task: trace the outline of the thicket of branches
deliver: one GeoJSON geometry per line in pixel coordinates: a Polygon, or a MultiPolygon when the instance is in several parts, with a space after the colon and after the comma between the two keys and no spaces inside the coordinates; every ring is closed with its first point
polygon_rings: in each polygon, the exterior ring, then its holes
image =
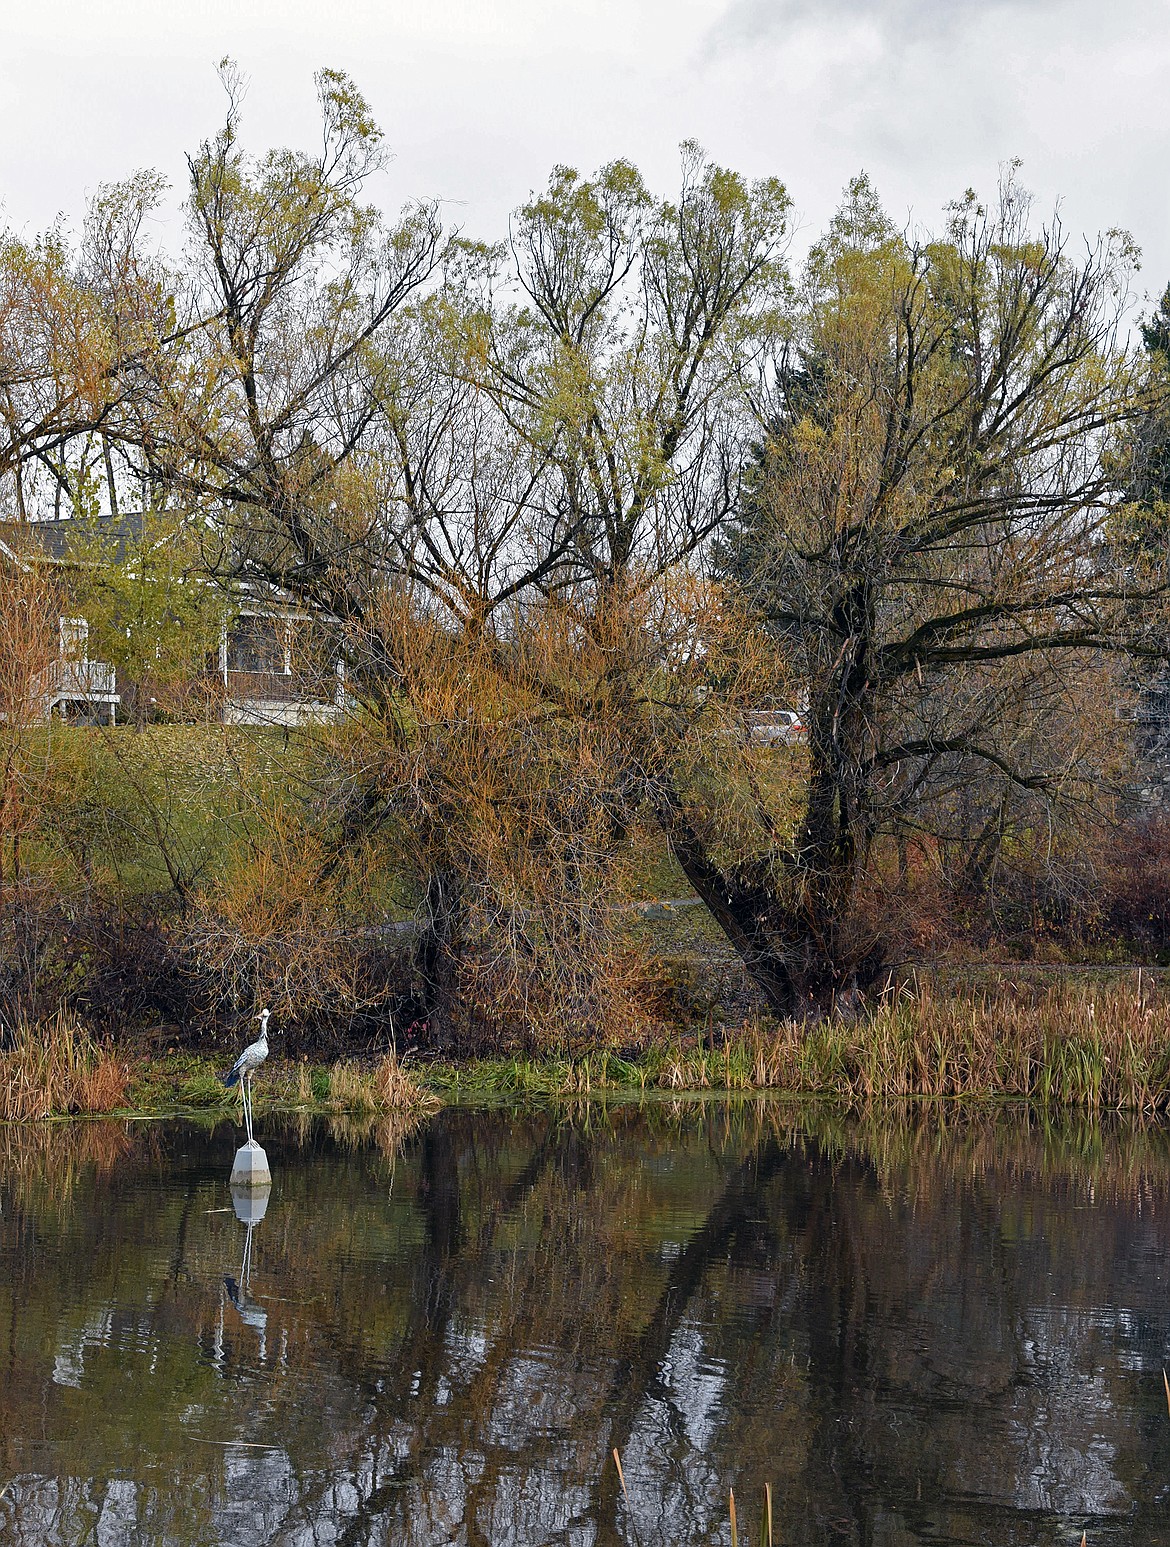
{"type": "MultiPolygon", "coordinates": [[[[464,1036],[586,1037],[642,1025],[654,970],[627,928],[640,857],[657,845],[670,855],[774,1012],[813,1016],[886,974],[927,913],[1006,909],[1031,895],[1033,916],[1089,913],[1130,772],[1126,706],[1166,656],[1166,508],[1151,481],[1167,397],[1160,342],[1132,348],[1125,332],[1133,251],[1116,235],[1082,249],[1036,215],[1010,169],[988,206],[967,194],[932,234],[896,230],[863,177],[798,272],[788,262],[790,203],[780,182],[749,183],[684,145],[678,193],[662,200],[622,161],[588,178],[558,167],[493,247],[442,229],[437,206],[413,206],[389,221],[367,200],[386,153],[368,105],[347,78],[321,72],[322,147],[252,156],[241,145],[242,87],[228,65],[226,123],[191,156],[183,257],[153,249],[146,234],[164,190],[147,174],[99,193],[76,246],[60,231],[0,251],[0,470],[19,518],[75,513],[90,536],[72,571],[143,706],[190,676],[220,616],[198,597],[293,606],[343,658],[351,713],[301,746],[295,771],[239,805],[236,867],[201,873],[163,822],[149,822],[205,992],[236,1000],[283,985],[290,1009],[319,1002],[412,1015],[436,1045],[464,1036]],[[144,508],[165,540],[128,557],[101,549],[111,516],[144,508]],[[807,738],[767,748],[749,733],[753,712],[795,709],[807,738]],[[412,909],[393,985],[354,944],[391,941],[412,909]]],[[[10,869],[19,850],[20,714],[5,690],[4,840],[10,869]]],[[[25,676],[46,670],[24,569],[6,590],[0,627],[28,633],[25,676]]]]}

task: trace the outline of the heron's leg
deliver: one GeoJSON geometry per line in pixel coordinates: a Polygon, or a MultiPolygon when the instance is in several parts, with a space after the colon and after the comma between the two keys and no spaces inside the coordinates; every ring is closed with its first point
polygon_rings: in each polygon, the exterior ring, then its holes
{"type": "Polygon", "coordinates": [[[246,1077],[246,1118],[247,1138],[250,1145],[253,1141],[251,1076],[250,1071],[246,1077]]]}

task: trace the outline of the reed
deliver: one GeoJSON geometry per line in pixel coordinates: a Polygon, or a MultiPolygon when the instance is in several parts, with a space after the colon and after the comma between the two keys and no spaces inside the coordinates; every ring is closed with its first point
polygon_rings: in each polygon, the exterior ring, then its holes
{"type": "Polygon", "coordinates": [[[108,1113],[126,1105],[130,1079],[128,1067],[116,1057],[109,1045],[94,1038],[71,1012],[62,1009],[46,1020],[37,1022],[19,1017],[0,1056],[0,1121],[33,1121],[61,1115],[108,1113]]]}
{"type": "Polygon", "coordinates": [[[1096,987],[1062,984],[1035,996],[1006,987],[977,994],[939,997],[930,989],[888,997],[869,1017],[850,1021],[830,1021],[807,1032],[792,1025],[749,1037],[757,1062],[755,1084],[862,1101],[908,1097],[1012,1097],[1048,1105],[1155,1113],[1170,1108],[1170,1003],[1154,999],[1139,979],[1136,987],[1125,984],[1096,987]]]}
{"type": "Polygon", "coordinates": [[[1170,999],[1139,974],[1136,981],[1102,984],[1061,983],[1045,991],[1011,982],[976,991],[941,993],[928,986],[886,994],[865,1014],[814,1023],[750,1021],[716,1048],[678,1035],[646,1046],[634,1057],[603,1050],[579,1059],[516,1057],[429,1068],[427,1084],[463,1098],[580,1097],[611,1090],[732,1091],[778,1090],[793,1095],[827,1097],[851,1105],[910,1098],[1014,1098],[1050,1107],[1071,1106],[1094,1112],[1124,1110],[1150,1115],[1170,1111],[1170,999]]]}
{"type": "MultiPolygon", "coordinates": [[[[773,1547],[773,1517],[771,1484],[765,1484],[763,1504],[757,1540],[760,1547],[773,1547]]],[[[614,1448],[611,1453],[620,1484],[632,1540],[636,1547],[641,1547],[641,1542],[633,1523],[633,1507],[623,1467],[618,1449],[614,1448]]],[[[739,1519],[734,1488],[730,1488],[728,1494],[728,1515],[730,1531],[731,1547],[739,1547],[740,1540],[739,1519]]]]}
{"type": "Polygon", "coordinates": [[[352,1061],[339,1061],[329,1070],[329,1094],[327,1104],[331,1109],[361,1114],[392,1112],[424,1113],[437,1109],[439,1102],[435,1095],[425,1087],[415,1074],[398,1056],[396,1050],[392,1049],[371,1067],[352,1061]]]}
{"type": "Polygon", "coordinates": [[[297,1067],[295,1091],[295,1102],[300,1107],[307,1107],[312,1105],[315,1100],[311,1072],[306,1061],[302,1061],[297,1067]]]}
{"type": "Polygon", "coordinates": [[[1153,996],[1140,980],[1135,987],[1125,984],[1090,987],[1062,984],[1038,995],[1019,992],[1009,986],[976,994],[940,996],[928,988],[886,997],[867,1017],[828,1020],[811,1028],[792,1024],[750,1027],[728,1048],[713,1052],[699,1048],[663,1061],[651,1083],[677,1088],[720,1084],[727,1088],[772,1088],[798,1094],[831,1096],[853,1103],[902,1098],[1010,1097],[1046,1105],[1155,1114],[1170,1109],[1170,1002],[1153,996]]]}

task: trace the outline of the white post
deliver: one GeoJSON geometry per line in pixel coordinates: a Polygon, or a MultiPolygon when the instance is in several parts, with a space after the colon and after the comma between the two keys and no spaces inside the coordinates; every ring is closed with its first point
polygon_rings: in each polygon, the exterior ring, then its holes
{"type": "Polygon", "coordinates": [[[266,1190],[271,1187],[272,1179],[265,1151],[254,1141],[252,1105],[251,1075],[250,1071],[241,1075],[241,1091],[244,1102],[245,1121],[247,1136],[246,1142],[236,1152],[229,1184],[233,1189],[266,1190]]]}

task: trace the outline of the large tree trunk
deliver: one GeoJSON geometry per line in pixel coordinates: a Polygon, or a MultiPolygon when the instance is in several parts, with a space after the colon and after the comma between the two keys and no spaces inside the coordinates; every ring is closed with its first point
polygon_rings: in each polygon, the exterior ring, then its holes
{"type": "Polygon", "coordinates": [[[450,1046],[454,1036],[454,1008],[458,985],[461,901],[459,878],[453,870],[440,866],[433,870],[428,881],[422,930],[416,953],[416,967],[423,986],[424,1007],[428,1028],[428,1038],[432,1046],[442,1048],[450,1046]]]}
{"type": "Polygon", "coordinates": [[[742,959],[745,968],[773,1010],[782,1017],[797,1014],[797,988],[785,959],[774,948],[765,919],[773,901],[768,892],[734,877],[713,862],[705,844],[671,791],[659,798],[657,817],[675,858],[713,918],[742,959]]]}
{"type": "Polygon", "coordinates": [[[840,997],[857,991],[859,963],[852,959],[847,926],[861,857],[868,847],[863,805],[850,786],[851,761],[841,756],[840,719],[829,736],[811,746],[812,763],[804,816],[796,835],[795,852],[786,857],[782,891],[768,865],[725,867],[716,862],[675,792],[667,783],[658,800],[657,817],[675,858],[775,1014],[802,1020],[817,1019],[831,1012],[840,997]]]}

